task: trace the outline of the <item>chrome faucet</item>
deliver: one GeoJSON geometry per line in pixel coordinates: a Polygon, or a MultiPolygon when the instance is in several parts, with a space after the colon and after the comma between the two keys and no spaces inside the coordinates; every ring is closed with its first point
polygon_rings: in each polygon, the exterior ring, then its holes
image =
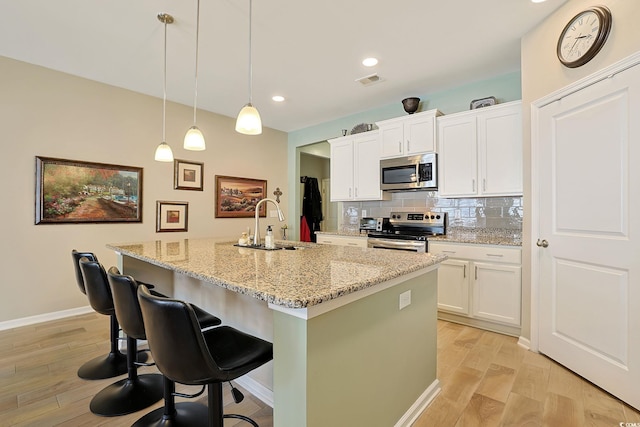
{"type": "Polygon", "coordinates": [[[259,210],[260,206],[263,202],[268,202],[266,201],[272,202],[277,209],[279,221],[282,222],[285,220],[284,216],[279,206],[275,200],[268,198],[264,198],[257,203],[255,207],[255,220],[254,231],[253,246],[260,246],[259,210]]]}

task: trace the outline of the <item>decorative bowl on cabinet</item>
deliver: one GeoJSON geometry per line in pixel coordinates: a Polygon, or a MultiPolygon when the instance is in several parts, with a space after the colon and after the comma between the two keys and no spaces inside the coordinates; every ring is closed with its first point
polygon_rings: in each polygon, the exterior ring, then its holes
{"type": "Polygon", "coordinates": [[[416,97],[410,97],[402,100],[403,107],[405,111],[409,114],[412,114],[416,112],[419,106],[420,100],[420,98],[416,97]]]}

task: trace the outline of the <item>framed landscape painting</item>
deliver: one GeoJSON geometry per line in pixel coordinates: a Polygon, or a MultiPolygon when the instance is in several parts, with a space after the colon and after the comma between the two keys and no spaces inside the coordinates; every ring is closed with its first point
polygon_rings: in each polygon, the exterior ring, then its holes
{"type": "MultiPolygon", "coordinates": [[[[216,175],[216,186],[215,217],[220,218],[251,217],[255,217],[255,208],[257,204],[266,194],[267,180],[254,179],[216,175]]],[[[260,209],[259,216],[266,217],[266,207],[263,203],[260,209]]]]}
{"type": "Polygon", "coordinates": [[[143,168],[61,159],[36,156],[36,171],[35,224],[84,223],[142,222],[142,188],[143,168]]]}

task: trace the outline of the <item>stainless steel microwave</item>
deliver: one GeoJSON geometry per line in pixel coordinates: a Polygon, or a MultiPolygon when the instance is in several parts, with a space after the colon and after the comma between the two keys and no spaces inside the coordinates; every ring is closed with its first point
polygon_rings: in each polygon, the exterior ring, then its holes
{"type": "Polygon", "coordinates": [[[425,190],[433,190],[437,189],[437,153],[424,153],[426,154],[390,159],[384,159],[380,161],[380,172],[381,190],[390,191],[425,190]]]}

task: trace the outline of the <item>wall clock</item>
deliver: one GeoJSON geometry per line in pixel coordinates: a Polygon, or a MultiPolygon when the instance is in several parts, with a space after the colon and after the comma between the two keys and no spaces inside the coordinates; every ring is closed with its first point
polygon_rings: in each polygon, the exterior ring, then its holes
{"type": "Polygon", "coordinates": [[[571,68],[575,68],[583,65],[590,61],[600,50],[605,43],[609,34],[612,23],[612,19],[610,10],[603,6],[595,6],[579,13],[570,20],[562,31],[557,44],[557,56],[561,63],[567,67],[571,68]]]}

